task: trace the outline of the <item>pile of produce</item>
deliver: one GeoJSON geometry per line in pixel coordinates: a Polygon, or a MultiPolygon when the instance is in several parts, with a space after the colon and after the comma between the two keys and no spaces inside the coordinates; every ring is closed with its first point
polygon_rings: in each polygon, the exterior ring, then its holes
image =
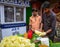
{"type": "Polygon", "coordinates": [[[38,47],[49,47],[46,45],[42,45],[42,44],[38,47]]]}
{"type": "Polygon", "coordinates": [[[22,37],[14,36],[9,36],[11,37],[6,37],[1,41],[0,46],[1,47],[35,47],[35,44],[30,42],[30,40],[22,37]]]}
{"type": "Polygon", "coordinates": [[[46,32],[42,32],[35,30],[35,34],[39,35],[40,36],[45,36],[46,34],[46,32]]]}
{"type": "Polygon", "coordinates": [[[60,47],[60,43],[53,43],[49,46],[52,47],[60,47]]]}
{"type": "Polygon", "coordinates": [[[35,43],[35,47],[41,47],[41,46],[45,46],[45,45],[41,45],[41,41],[40,41],[41,36],[44,36],[45,35],[45,32],[39,32],[39,31],[35,30],[35,33],[32,33],[32,31],[30,29],[28,33],[26,33],[23,35],[20,34],[18,36],[21,36],[25,38],[27,38],[31,40],[31,43],[35,43]],[[40,45],[41,45],[41,46],[40,45]]]}
{"type": "Polygon", "coordinates": [[[32,43],[34,42],[35,43],[35,47],[40,47],[38,46],[42,43],[40,41],[36,42],[38,37],[40,37],[38,35],[34,33],[32,37],[32,39],[30,39],[32,43]]]}

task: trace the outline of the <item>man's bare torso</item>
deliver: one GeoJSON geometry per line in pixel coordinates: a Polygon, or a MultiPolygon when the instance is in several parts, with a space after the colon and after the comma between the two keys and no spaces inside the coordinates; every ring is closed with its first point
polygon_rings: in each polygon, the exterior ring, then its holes
{"type": "Polygon", "coordinates": [[[37,17],[31,16],[30,19],[30,24],[32,28],[30,28],[34,31],[35,30],[39,30],[40,29],[41,17],[42,16],[35,16],[37,17]]]}

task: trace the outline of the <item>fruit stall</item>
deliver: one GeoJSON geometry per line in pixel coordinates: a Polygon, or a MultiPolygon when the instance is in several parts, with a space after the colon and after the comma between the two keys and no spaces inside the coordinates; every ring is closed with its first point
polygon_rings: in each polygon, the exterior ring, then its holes
{"type": "Polygon", "coordinates": [[[0,45],[2,47],[60,47],[60,43],[54,43],[50,40],[49,39],[48,37],[41,37],[44,36],[45,33],[44,32],[34,31],[36,32],[32,35],[31,29],[29,34],[29,32],[28,32],[24,34],[18,34],[16,35],[3,38],[3,40],[1,40],[0,45]]]}
{"type": "MultiPolygon", "coordinates": [[[[0,40],[2,41],[0,42],[0,47],[60,47],[60,42],[57,42],[57,43],[53,42],[47,36],[45,36],[45,32],[43,31],[42,32],[37,31],[36,29],[34,33],[30,30],[28,32],[26,32],[26,19],[29,19],[29,17],[26,18],[26,7],[29,7],[29,2],[25,2],[25,4],[28,3],[28,5],[27,6],[26,5],[24,5],[24,3],[21,3],[21,1],[11,0],[11,1],[8,1],[8,0],[0,0],[0,3],[1,5],[0,5],[0,11],[1,13],[0,13],[0,24],[1,24],[1,28],[0,28],[0,40]],[[21,18],[19,18],[20,16],[21,18]],[[14,13],[13,13],[14,10],[14,13]],[[7,3],[7,2],[9,2],[7,3]],[[11,18],[9,19],[9,18],[11,18]],[[12,19],[10,20],[10,19],[12,19]],[[4,1],[4,2],[3,2],[4,1]],[[18,4],[17,4],[18,3],[18,4]],[[26,6],[26,7],[25,7],[26,6]],[[23,15],[22,15],[23,14],[23,15]]],[[[57,22],[59,25],[57,26],[58,27],[58,31],[57,31],[58,33],[57,32],[58,36],[60,37],[59,35],[60,35],[59,33],[60,33],[59,31],[60,31],[60,22],[59,23],[57,22]],[[59,27],[58,26],[59,26],[59,27]]],[[[31,8],[27,8],[27,12],[30,12],[27,14],[27,16],[32,14],[30,14],[31,13],[31,10],[30,10],[31,8]]],[[[60,18],[59,18],[60,16],[57,17],[57,20],[60,21],[60,18]]],[[[57,14],[57,15],[60,15],[60,13],[57,14]]],[[[28,21],[28,20],[27,20],[28,21]]]]}

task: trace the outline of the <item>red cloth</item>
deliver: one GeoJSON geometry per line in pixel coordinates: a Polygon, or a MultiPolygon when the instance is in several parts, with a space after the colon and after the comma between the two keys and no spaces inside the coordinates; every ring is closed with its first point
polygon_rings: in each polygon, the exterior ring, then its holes
{"type": "Polygon", "coordinates": [[[28,39],[32,39],[33,33],[32,29],[31,31],[30,29],[28,32],[28,39]]]}

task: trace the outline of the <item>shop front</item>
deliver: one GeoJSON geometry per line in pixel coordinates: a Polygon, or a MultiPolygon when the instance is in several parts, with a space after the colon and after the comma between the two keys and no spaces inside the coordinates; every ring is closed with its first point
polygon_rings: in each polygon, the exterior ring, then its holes
{"type": "Polygon", "coordinates": [[[29,1],[17,0],[0,0],[0,37],[1,39],[7,36],[15,35],[16,34],[24,34],[26,31],[26,7],[29,7],[29,1]]]}

